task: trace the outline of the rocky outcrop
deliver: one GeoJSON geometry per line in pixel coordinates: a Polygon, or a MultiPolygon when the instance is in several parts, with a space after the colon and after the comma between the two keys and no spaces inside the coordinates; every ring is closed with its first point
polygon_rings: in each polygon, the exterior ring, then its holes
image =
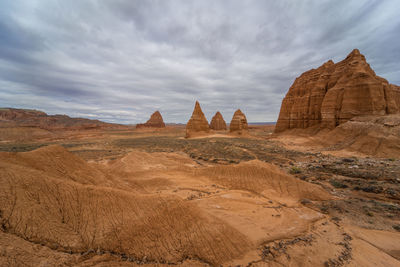
{"type": "Polygon", "coordinates": [[[161,113],[158,111],[157,111],[153,113],[150,118],[146,123],[142,124],[138,124],[137,123],[136,128],[164,128],[165,126],[165,122],[164,124],[163,119],[161,113]]]}
{"type": "Polygon", "coordinates": [[[186,126],[186,137],[191,137],[193,134],[198,133],[206,133],[210,131],[210,128],[207,120],[204,114],[201,109],[200,105],[198,101],[196,101],[194,110],[191,117],[186,126]]]}
{"type": "Polygon", "coordinates": [[[389,84],[387,80],[376,75],[359,50],[355,49],[342,61],[335,64],[331,59],[318,68],[306,72],[296,79],[283,100],[275,132],[279,132],[293,128],[307,128],[311,126],[318,125],[324,128],[334,128],[340,124],[343,123],[356,116],[365,115],[382,115],[398,113],[400,109],[400,87],[395,85],[389,84]]]}
{"type": "Polygon", "coordinates": [[[239,109],[237,110],[236,110],[232,118],[230,125],[230,132],[234,132],[243,133],[247,131],[248,130],[248,126],[246,117],[243,112],[239,109]]]}
{"type": "Polygon", "coordinates": [[[222,114],[218,111],[214,116],[212,119],[210,124],[210,128],[214,130],[226,130],[227,128],[225,120],[223,118],[222,114]]]}

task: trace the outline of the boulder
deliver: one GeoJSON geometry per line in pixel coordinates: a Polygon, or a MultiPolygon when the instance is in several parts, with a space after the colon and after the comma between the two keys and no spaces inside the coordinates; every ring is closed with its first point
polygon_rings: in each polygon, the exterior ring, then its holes
{"type": "Polygon", "coordinates": [[[157,111],[153,113],[150,118],[146,123],[142,124],[138,124],[137,123],[136,128],[164,128],[165,126],[165,122],[164,124],[163,119],[161,113],[158,111],[157,111]]]}
{"type": "Polygon", "coordinates": [[[198,133],[207,133],[211,130],[210,129],[208,122],[204,114],[201,109],[200,105],[198,101],[196,101],[194,110],[190,119],[186,125],[186,137],[191,137],[193,134],[198,133]]]}
{"type": "Polygon", "coordinates": [[[240,134],[245,132],[248,130],[248,126],[246,117],[243,112],[239,109],[237,110],[236,110],[232,118],[230,125],[230,132],[236,132],[240,133],[240,134]]]}
{"type": "Polygon", "coordinates": [[[225,120],[223,118],[222,114],[218,111],[213,117],[210,124],[210,128],[214,130],[226,130],[227,128],[225,120]]]}
{"type": "Polygon", "coordinates": [[[382,115],[399,113],[400,107],[400,87],[395,85],[389,84],[387,80],[377,76],[358,49],[354,49],[345,59],[335,64],[331,59],[318,68],[307,71],[295,80],[282,102],[281,108],[278,120],[276,125],[275,132],[281,132],[288,129],[295,128],[306,128],[317,125],[323,128],[327,128],[331,129],[349,120],[354,117],[364,115],[382,115]]]}

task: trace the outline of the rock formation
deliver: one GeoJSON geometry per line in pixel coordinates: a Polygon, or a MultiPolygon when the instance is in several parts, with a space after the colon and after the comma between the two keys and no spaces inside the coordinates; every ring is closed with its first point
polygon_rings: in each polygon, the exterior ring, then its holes
{"type": "Polygon", "coordinates": [[[325,128],[334,128],[340,124],[356,116],[365,115],[382,115],[398,113],[400,109],[400,87],[395,85],[389,84],[387,80],[376,75],[367,62],[364,56],[355,48],[344,60],[335,64],[331,59],[318,68],[307,71],[295,80],[282,102],[281,108],[275,132],[279,132],[293,128],[307,128],[311,126],[318,125],[325,128]]]}
{"type": "Polygon", "coordinates": [[[210,128],[214,130],[226,130],[227,128],[225,120],[223,118],[222,114],[218,111],[214,116],[212,119],[210,124],[210,128]]]}
{"type": "Polygon", "coordinates": [[[138,124],[137,123],[136,128],[148,128],[146,127],[155,128],[164,128],[165,126],[165,122],[164,124],[163,119],[161,113],[158,111],[157,111],[153,113],[150,118],[146,123],[142,124],[138,124]]]}
{"type": "Polygon", "coordinates": [[[190,137],[193,133],[204,132],[209,132],[210,130],[208,122],[204,114],[201,109],[200,105],[198,101],[196,101],[194,110],[191,117],[186,126],[186,137],[190,137]]]}
{"type": "Polygon", "coordinates": [[[248,126],[246,117],[239,108],[238,110],[236,110],[232,118],[230,125],[230,132],[237,132],[242,133],[248,130],[248,126]]]}

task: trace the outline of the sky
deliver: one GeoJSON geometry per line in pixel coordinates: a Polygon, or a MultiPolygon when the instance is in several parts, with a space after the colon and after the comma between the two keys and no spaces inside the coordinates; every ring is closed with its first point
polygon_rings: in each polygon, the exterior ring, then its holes
{"type": "Polygon", "coordinates": [[[196,99],[200,102],[202,108],[209,122],[216,111],[220,111],[228,123],[231,119],[234,111],[239,108],[245,113],[249,122],[267,122],[276,121],[282,100],[295,78],[311,68],[316,68],[331,58],[335,63],[345,58],[354,48],[358,48],[378,75],[384,77],[391,83],[400,85],[400,1],[370,0],[366,1],[356,0],[314,1],[208,0],[84,0],[0,0],[0,107],[8,107],[38,109],[51,114],[66,114],[70,116],[98,119],[109,122],[132,124],[146,121],[155,110],[160,110],[166,122],[185,123],[190,118],[196,99]]]}

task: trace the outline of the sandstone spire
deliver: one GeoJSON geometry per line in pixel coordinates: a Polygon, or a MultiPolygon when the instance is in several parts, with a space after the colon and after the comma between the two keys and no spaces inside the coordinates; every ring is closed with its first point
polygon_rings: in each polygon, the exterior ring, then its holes
{"type": "Polygon", "coordinates": [[[136,128],[144,128],[148,127],[157,128],[164,128],[165,126],[165,122],[164,124],[163,119],[160,112],[158,111],[157,111],[153,113],[150,118],[146,123],[142,124],[138,124],[137,123],[136,128]]]}
{"type": "Polygon", "coordinates": [[[236,110],[231,121],[230,126],[230,132],[237,132],[242,133],[247,131],[248,130],[248,126],[246,117],[239,108],[238,110],[236,110]]]}
{"type": "Polygon", "coordinates": [[[218,111],[217,112],[212,119],[210,124],[210,128],[214,130],[226,130],[227,128],[226,123],[223,118],[222,114],[218,111]]]}
{"type": "Polygon", "coordinates": [[[335,64],[331,60],[316,69],[309,70],[296,79],[283,100],[278,120],[275,131],[280,132],[292,128],[306,128],[311,126],[318,125],[322,127],[333,128],[355,116],[372,114],[379,115],[398,113],[400,109],[400,87],[395,85],[389,84],[387,80],[377,76],[358,49],[354,49],[344,60],[335,64]]]}
{"type": "Polygon", "coordinates": [[[193,133],[202,132],[209,132],[210,130],[208,122],[204,114],[201,109],[200,105],[198,101],[196,101],[194,110],[193,111],[192,115],[186,126],[186,137],[190,137],[193,133]]]}

